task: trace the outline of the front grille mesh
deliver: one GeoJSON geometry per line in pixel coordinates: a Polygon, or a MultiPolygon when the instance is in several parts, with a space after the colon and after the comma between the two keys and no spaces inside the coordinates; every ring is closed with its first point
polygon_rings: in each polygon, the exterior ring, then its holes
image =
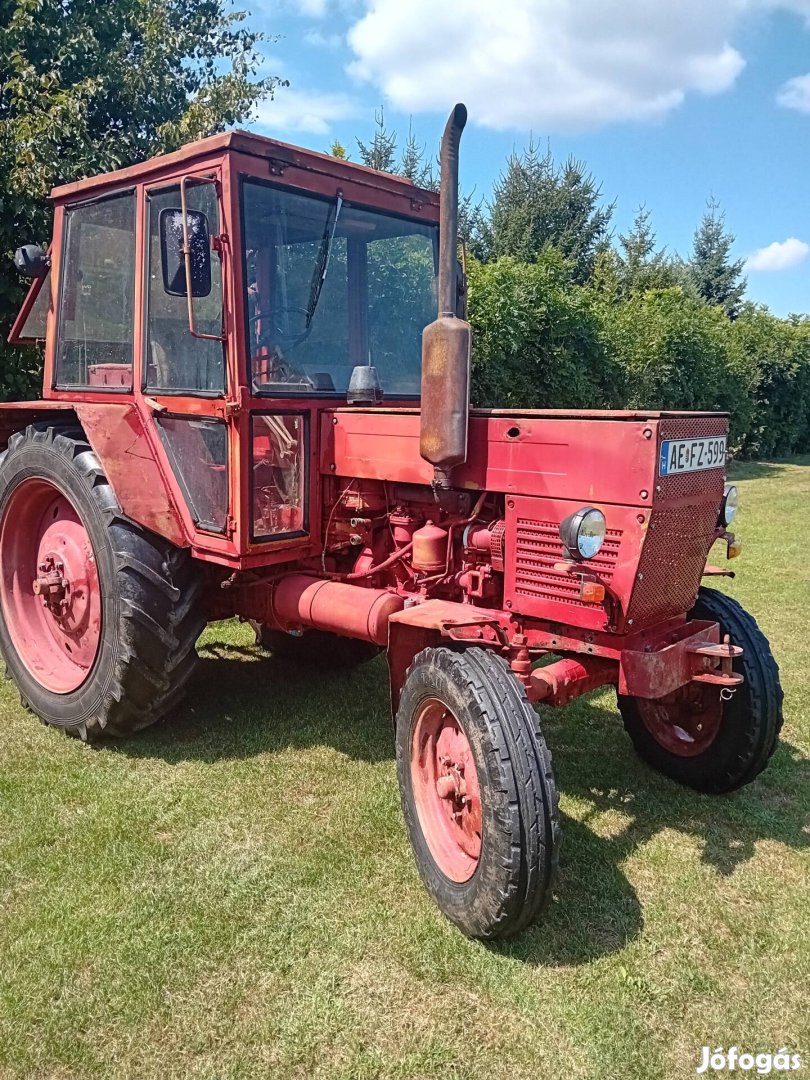
{"type": "MultiPolygon", "coordinates": [[[[535,600],[554,600],[579,607],[593,608],[593,604],[584,604],[579,598],[579,582],[566,572],[554,570],[554,564],[565,559],[558,523],[517,516],[516,527],[514,593],[517,597],[535,600]]],[[[611,583],[623,532],[616,530],[608,530],[603,547],[598,556],[582,564],[583,568],[588,568],[598,573],[607,584],[611,583]]]]}
{"type": "Polygon", "coordinates": [[[703,500],[672,507],[664,506],[653,511],[643,548],[638,572],[627,615],[636,627],[687,612],[693,605],[707,557],[713,541],[717,515],[717,501],[703,500]]]}

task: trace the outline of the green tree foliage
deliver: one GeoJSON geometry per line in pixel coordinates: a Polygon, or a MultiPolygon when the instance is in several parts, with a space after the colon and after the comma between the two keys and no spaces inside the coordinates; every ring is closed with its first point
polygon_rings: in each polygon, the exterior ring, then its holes
{"type": "MultiPolygon", "coordinates": [[[[29,0],[0,0],[0,325],[3,340],[25,290],[11,268],[12,250],[22,242],[48,243],[51,230],[46,194],[54,185],[118,168],[221,130],[248,117],[258,99],[273,93],[279,79],[258,76],[260,36],[247,28],[242,14],[231,10],[223,0],[29,0]]],[[[21,391],[20,351],[4,364],[2,392],[21,391]],[[15,374],[10,381],[4,372],[16,364],[15,374]]]]}
{"type": "Polygon", "coordinates": [[[792,317],[786,320],[776,318],[764,307],[747,303],[728,333],[730,363],[737,378],[746,379],[750,394],[744,418],[746,422],[743,450],[748,457],[764,457],[810,452],[810,318],[792,317]]]}
{"type": "Polygon", "coordinates": [[[636,294],[625,303],[608,308],[605,313],[605,330],[610,353],[619,359],[624,372],[625,388],[621,396],[627,408],[694,409],[720,409],[733,411],[745,392],[738,382],[728,378],[728,325],[723,312],[685,294],[678,287],[636,294]]]}
{"type": "Polygon", "coordinates": [[[399,171],[397,161],[397,136],[396,132],[388,130],[385,125],[384,108],[380,107],[375,113],[375,127],[373,135],[369,141],[365,142],[358,138],[356,140],[361,163],[367,166],[384,172],[395,173],[399,171]]]}
{"type": "Polygon", "coordinates": [[[736,238],[726,230],[725,216],[715,198],[710,198],[702,220],[694,235],[692,252],[688,267],[688,276],[698,295],[709,305],[722,307],[730,318],[736,317],[743,301],[747,283],[742,273],[744,260],[732,260],[729,252],[736,238]]]}
{"type": "Polygon", "coordinates": [[[570,265],[550,247],[529,265],[507,256],[487,265],[473,260],[469,268],[469,306],[474,338],[473,361],[474,402],[480,407],[606,407],[621,396],[616,391],[617,370],[605,349],[600,310],[591,293],[572,282],[570,265]]]}
{"type": "Polygon", "coordinates": [[[531,142],[523,152],[510,154],[504,171],[495,183],[488,221],[482,239],[482,254],[494,258],[506,255],[528,263],[536,261],[547,248],[554,247],[572,264],[574,281],[584,284],[592,275],[597,254],[607,245],[613,204],[601,205],[601,188],[582,162],[570,157],[561,165],[556,163],[550,150],[542,154],[535,143],[531,142]]]}
{"type": "Polygon", "coordinates": [[[615,253],[617,283],[620,294],[625,297],[650,290],[674,287],[683,283],[684,271],[680,260],[668,254],[665,248],[658,248],[649,210],[643,206],[638,209],[632,226],[626,234],[619,234],[619,249],[615,253]]]}

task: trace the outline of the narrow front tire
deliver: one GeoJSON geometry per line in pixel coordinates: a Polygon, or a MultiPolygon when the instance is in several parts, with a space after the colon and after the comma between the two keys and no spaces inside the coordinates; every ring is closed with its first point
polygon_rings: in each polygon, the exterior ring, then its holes
{"type": "Polygon", "coordinates": [[[725,701],[718,687],[693,682],[677,693],[659,701],[619,696],[618,705],[628,734],[639,756],[656,770],[682,784],[708,794],[729,792],[750,783],[763,771],[775,749],[782,724],[782,693],[778,668],[768,642],[752,616],[734,599],[717,590],[703,587],[689,618],[718,622],[722,639],[728,633],[733,644],[741,646],[744,654],[733,661],[733,669],[745,679],[725,701]]]}
{"type": "Polygon", "coordinates": [[[404,816],[421,878],[442,912],[470,938],[493,939],[514,936],[535,921],[550,899],[557,868],[560,836],[557,795],[549,751],[524,688],[501,658],[479,647],[460,652],[441,647],[427,649],[416,656],[405,680],[397,716],[396,747],[398,773],[404,816]]]}

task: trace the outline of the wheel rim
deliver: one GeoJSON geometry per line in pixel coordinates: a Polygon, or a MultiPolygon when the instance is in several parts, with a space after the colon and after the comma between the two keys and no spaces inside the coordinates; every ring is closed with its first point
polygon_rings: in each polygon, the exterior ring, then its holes
{"type": "Polygon", "coordinates": [[[7,502],[0,525],[0,600],[8,633],[20,659],[37,681],[48,690],[61,695],[78,689],[90,674],[99,649],[102,624],[102,603],[94,551],[91,540],[72,502],[55,485],[41,478],[30,478],[19,484],[7,502]]]}
{"type": "Polygon", "coordinates": [[[668,751],[680,757],[694,757],[704,753],[717,737],[723,719],[723,703],[718,689],[693,682],[674,694],[660,700],[637,699],[638,710],[643,724],[656,741],[668,751]]]}
{"type": "Polygon", "coordinates": [[[470,744],[456,716],[438,699],[430,698],[422,704],[413,732],[411,751],[411,780],[420,827],[435,862],[443,874],[451,880],[460,883],[469,880],[475,872],[481,855],[482,818],[478,775],[470,744]]]}

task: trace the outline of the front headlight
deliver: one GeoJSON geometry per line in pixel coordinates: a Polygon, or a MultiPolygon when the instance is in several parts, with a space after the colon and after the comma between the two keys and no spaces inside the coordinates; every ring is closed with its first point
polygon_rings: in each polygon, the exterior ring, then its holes
{"type": "Polygon", "coordinates": [[[738,508],[738,491],[735,485],[728,485],[725,490],[722,504],[721,505],[719,517],[720,524],[727,527],[732,523],[738,508]]]}
{"type": "Polygon", "coordinates": [[[594,557],[602,547],[606,532],[606,522],[603,512],[590,506],[576,511],[564,520],[560,527],[560,535],[568,557],[577,561],[587,560],[594,557]]]}

